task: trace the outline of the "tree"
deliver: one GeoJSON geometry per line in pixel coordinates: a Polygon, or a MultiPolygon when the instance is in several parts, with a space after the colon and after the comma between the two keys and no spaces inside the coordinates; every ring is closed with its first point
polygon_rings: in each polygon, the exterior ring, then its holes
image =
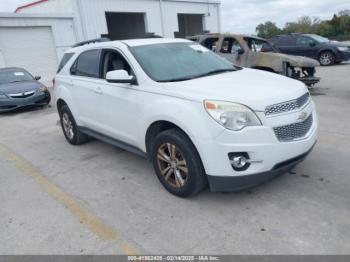
{"type": "Polygon", "coordinates": [[[256,27],[256,31],[258,36],[266,38],[271,38],[272,36],[284,33],[304,33],[317,34],[334,39],[345,40],[350,40],[350,9],[346,9],[338,12],[339,13],[333,15],[332,19],[323,21],[316,17],[312,18],[308,16],[301,17],[295,22],[287,22],[283,29],[278,28],[275,23],[270,21],[260,24],[256,27]]]}
{"type": "Polygon", "coordinates": [[[259,24],[256,28],[257,35],[260,37],[265,38],[269,38],[275,35],[277,35],[281,33],[281,31],[276,25],[276,24],[270,21],[268,21],[263,24],[259,24]]]}

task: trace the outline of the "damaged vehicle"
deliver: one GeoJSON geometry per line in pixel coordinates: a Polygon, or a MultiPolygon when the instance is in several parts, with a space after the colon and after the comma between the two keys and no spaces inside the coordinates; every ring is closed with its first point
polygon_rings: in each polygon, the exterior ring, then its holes
{"type": "Polygon", "coordinates": [[[315,76],[316,71],[315,67],[320,66],[319,62],[313,59],[305,57],[288,55],[280,53],[278,49],[271,43],[264,39],[258,37],[245,35],[223,34],[211,34],[207,35],[200,35],[187,38],[196,42],[197,42],[235,64],[243,67],[247,67],[277,73],[304,82],[309,88],[320,81],[320,78],[315,76]]]}

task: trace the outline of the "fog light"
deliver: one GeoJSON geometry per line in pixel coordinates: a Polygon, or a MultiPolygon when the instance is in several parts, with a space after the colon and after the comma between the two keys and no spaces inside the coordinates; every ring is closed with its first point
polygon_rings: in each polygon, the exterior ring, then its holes
{"type": "Polygon", "coordinates": [[[229,153],[229,158],[232,166],[235,171],[244,171],[248,169],[251,163],[250,160],[249,155],[246,153],[229,153]]]}

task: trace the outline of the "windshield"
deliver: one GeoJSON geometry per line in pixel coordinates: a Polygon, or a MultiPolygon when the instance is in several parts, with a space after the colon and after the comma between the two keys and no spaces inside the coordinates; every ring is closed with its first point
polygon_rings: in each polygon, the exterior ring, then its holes
{"type": "Polygon", "coordinates": [[[0,71],[0,84],[5,84],[19,82],[32,81],[33,79],[33,78],[28,72],[21,70],[14,70],[16,69],[12,70],[0,71]]]}
{"type": "Polygon", "coordinates": [[[319,43],[324,43],[329,42],[331,41],[327,38],[317,35],[309,35],[310,37],[319,43]]]}
{"type": "Polygon", "coordinates": [[[195,43],[167,43],[165,44],[160,44],[131,47],[130,49],[138,62],[149,77],[158,82],[168,82],[183,81],[196,78],[203,77],[208,75],[237,70],[231,63],[222,58],[200,45],[195,43]]]}

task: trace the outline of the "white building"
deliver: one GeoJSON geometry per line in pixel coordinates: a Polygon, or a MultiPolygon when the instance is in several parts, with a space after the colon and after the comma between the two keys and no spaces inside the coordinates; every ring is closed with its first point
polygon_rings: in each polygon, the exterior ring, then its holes
{"type": "Polygon", "coordinates": [[[0,13],[0,67],[17,66],[26,68],[35,75],[41,75],[47,84],[54,75],[59,61],[64,51],[75,43],[86,40],[103,37],[108,37],[112,40],[143,37],[149,34],[154,34],[166,37],[184,37],[205,32],[220,32],[220,0],[41,0],[17,8],[16,14],[0,13]]]}

